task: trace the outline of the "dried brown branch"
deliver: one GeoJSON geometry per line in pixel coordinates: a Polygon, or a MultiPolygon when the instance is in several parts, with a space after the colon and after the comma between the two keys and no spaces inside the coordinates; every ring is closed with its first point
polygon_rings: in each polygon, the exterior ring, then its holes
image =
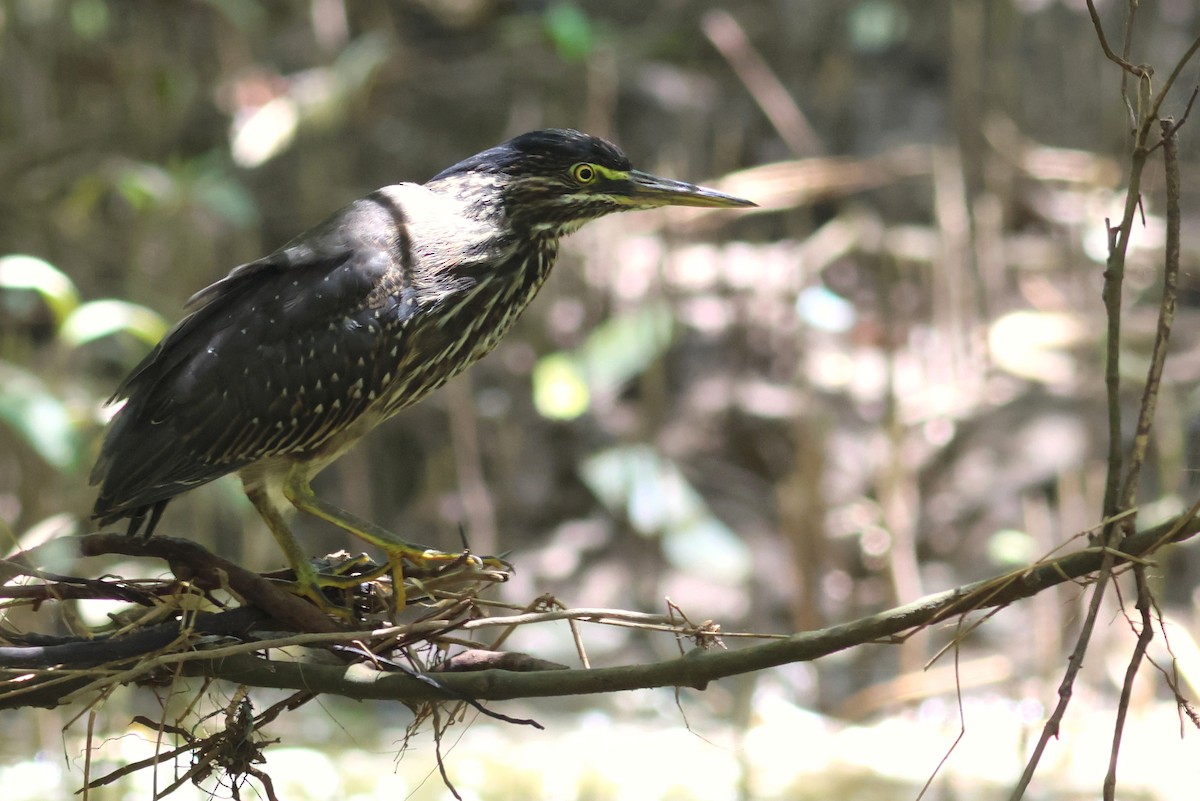
{"type": "Polygon", "coordinates": [[[1153,120],[1157,119],[1161,106],[1173,85],[1186,66],[1200,49],[1200,35],[1193,40],[1189,48],[1176,64],[1164,85],[1154,100],[1148,119],[1153,120]]]}
{"type": "MultiPolygon", "coordinates": [[[[522,673],[500,670],[437,675],[444,689],[483,701],[614,692],[655,687],[690,687],[702,689],[711,681],[794,662],[808,661],[855,646],[897,641],[898,635],[978,609],[1004,606],[1052,587],[1096,572],[1108,561],[1114,566],[1148,555],[1167,542],[1186,540],[1200,530],[1200,521],[1188,516],[1128,537],[1118,549],[1088,549],[1011,574],[953,589],[867,618],[816,631],[799,633],[780,640],[732,650],[696,649],[681,658],[646,664],[590,669],[554,670],[522,673]]],[[[256,686],[342,695],[354,699],[386,699],[404,701],[444,700],[445,694],[411,676],[398,673],[381,673],[362,666],[352,668],[273,662],[243,652],[215,659],[200,653],[178,655],[186,660],[185,672],[256,686]]]]}
{"type": "MultiPolygon", "coordinates": [[[[1117,227],[1110,227],[1108,260],[1104,278],[1103,299],[1107,322],[1105,371],[1109,429],[1108,469],[1105,488],[1104,515],[1110,522],[1104,529],[1102,541],[1106,547],[1119,541],[1122,527],[1133,524],[1131,517],[1119,526],[1115,522],[1125,511],[1133,509],[1141,467],[1146,455],[1175,311],[1175,296],[1178,274],[1178,242],[1173,250],[1168,233],[1164,285],[1153,355],[1142,397],[1136,432],[1127,467],[1123,467],[1123,440],[1121,429],[1120,374],[1121,320],[1125,258],[1135,216],[1141,205],[1140,185],[1147,158],[1154,149],[1146,144],[1162,103],[1181,70],[1200,46],[1199,38],[1177,63],[1166,85],[1147,103],[1142,102],[1143,93],[1148,98],[1152,68],[1132,65],[1128,60],[1137,2],[1131,2],[1125,33],[1124,58],[1116,56],[1109,46],[1093,1],[1086,2],[1104,55],[1123,67],[1122,93],[1125,97],[1125,75],[1132,74],[1139,79],[1139,100],[1136,111],[1130,106],[1135,121],[1134,141],[1130,162],[1130,173],[1123,216],[1117,227]]],[[[1011,796],[1014,801],[1023,797],[1051,737],[1056,737],[1089,643],[1104,593],[1113,575],[1113,552],[1107,547],[1089,604],[1087,614],[1058,690],[1060,700],[1042,728],[1041,735],[1011,796]]],[[[1139,609],[1145,602],[1144,623],[1129,669],[1135,673],[1152,631],[1147,618],[1150,605],[1139,568],[1134,568],[1139,578],[1139,609]]],[[[1116,728],[1109,771],[1104,787],[1105,798],[1113,798],[1116,782],[1116,762],[1128,698],[1123,697],[1116,728]]],[[[1165,119],[1162,124],[1164,152],[1174,149],[1173,124],[1165,119]]],[[[1168,206],[1178,203],[1178,178],[1176,174],[1173,194],[1168,187],[1168,206]]],[[[1172,171],[1169,157],[1167,171],[1172,171]]]]}
{"type": "Polygon", "coordinates": [[[1050,738],[1057,738],[1060,725],[1072,696],[1075,678],[1082,667],[1085,654],[1090,641],[1107,582],[1111,577],[1115,562],[1114,551],[1105,547],[1098,580],[1092,594],[1085,620],[1077,637],[1076,644],[1068,660],[1068,665],[1058,688],[1059,700],[1043,727],[1037,743],[1010,798],[1015,801],[1021,798],[1031,781],[1050,738]]]}
{"type": "Polygon", "coordinates": [[[1163,155],[1166,180],[1166,238],[1162,293],[1154,343],[1135,430],[1127,472],[1119,499],[1120,509],[1130,508],[1134,503],[1141,471],[1150,442],[1150,436],[1175,315],[1180,253],[1180,199],[1181,185],[1178,162],[1177,127],[1171,119],[1161,120],[1163,155]]]}
{"type": "MultiPolygon", "coordinates": [[[[1131,37],[1131,25],[1126,25],[1126,40],[1125,57],[1119,56],[1111,49],[1104,32],[1103,26],[1093,0],[1087,0],[1087,7],[1099,42],[1106,57],[1118,65],[1126,72],[1140,79],[1148,78],[1153,75],[1153,69],[1147,65],[1136,65],[1127,60],[1128,56],[1128,43],[1131,37]]],[[[1132,22],[1132,13],[1129,21],[1132,22]]]]}
{"type": "Polygon", "coordinates": [[[227,587],[251,605],[257,607],[286,625],[300,631],[336,631],[344,629],[310,604],[257,574],[212,553],[191,540],[161,536],[144,540],[113,533],[100,533],[76,538],[81,555],[118,554],[159,558],[167,561],[176,576],[208,589],[227,587]]]}
{"type": "MultiPolygon", "coordinates": [[[[510,627],[566,618],[668,628],[664,616],[623,613],[616,610],[562,610],[461,621],[457,626],[436,617],[408,625],[353,632],[317,632],[217,646],[202,650],[162,650],[129,666],[95,671],[57,671],[50,681],[68,682],[60,692],[79,694],[80,681],[95,688],[141,679],[153,673],[174,670],[256,686],[339,694],[354,698],[384,698],[408,701],[425,701],[461,697],[485,700],[603,692],[661,686],[702,687],[712,680],[796,661],[806,661],[864,643],[897,642],[917,629],[978,610],[999,608],[1058,584],[1084,576],[1111,562],[1139,561],[1167,542],[1189,538],[1200,529],[1200,524],[1190,515],[1128,538],[1119,549],[1089,549],[1038,564],[1027,569],[924,598],[920,601],[851,623],[777,639],[767,643],[729,651],[699,647],[680,659],[657,663],[590,670],[564,670],[534,661],[486,658],[480,664],[492,668],[478,671],[438,673],[436,683],[402,672],[383,672],[371,664],[319,666],[275,662],[253,655],[278,648],[355,641],[399,644],[456,628],[467,631],[488,626],[510,627]],[[494,668],[520,665],[526,672],[494,668]]],[[[692,626],[675,623],[675,634],[691,637],[692,626]]],[[[179,640],[179,647],[192,648],[192,640],[179,640]]],[[[13,697],[8,703],[21,705],[21,698],[13,697]]]]}
{"type": "Polygon", "coordinates": [[[742,26],[733,15],[723,10],[714,10],[704,16],[701,23],[703,32],[729,64],[793,154],[800,158],[823,155],[825,151],[820,139],[786,87],[749,40],[742,26]]]}
{"type": "Polygon", "coordinates": [[[1103,785],[1103,796],[1106,801],[1112,801],[1115,797],[1117,768],[1119,753],[1133,687],[1133,683],[1153,636],[1154,626],[1151,614],[1153,603],[1143,566],[1135,565],[1133,569],[1137,591],[1136,607],[1140,614],[1141,622],[1136,645],[1128,664],[1117,709],[1113,738],[1108,768],[1103,785]]]}
{"type": "MultiPolygon", "coordinates": [[[[1145,458],[1158,397],[1175,312],[1180,253],[1180,204],[1181,184],[1178,157],[1177,134],[1178,126],[1172,119],[1160,120],[1166,187],[1166,235],[1162,297],[1151,361],[1142,398],[1129,467],[1121,499],[1123,509],[1133,504],[1141,468],[1145,458]]],[[[1143,565],[1135,565],[1133,569],[1137,591],[1136,607],[1140,613],[1141,623],[1136,645],[1128,664],[1117,709],[1109,764],[1103,785],[1104,798],[1109,801],[1115,798],[1116,792],[1118,758],[1134,680],[1153,636],[1152,600],[1143,565]]]]}

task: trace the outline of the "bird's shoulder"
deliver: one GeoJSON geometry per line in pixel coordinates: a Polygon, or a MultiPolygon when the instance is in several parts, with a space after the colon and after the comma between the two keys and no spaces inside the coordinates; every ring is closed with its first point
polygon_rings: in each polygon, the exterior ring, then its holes
{"type": "Polygon", "coordinates": [[[279,284],[285,293],[289,284],[304,292],[314,287],[313,274],[342,269],[346,277],[363,279],[340,286],[343,291],[355,291],[387,270],[406,225],[398,198],[404,185],[384,188],[350,203],[262,258],[237,266],[221,279],[195,293],[185,304],[185,310],[196,311],[218,300],[226,300],[264,286],[279,284]]]}
{"type": "Polygon", "coordinates": [[[362,338],[362,347],[373,346],[375,338],[362,316],[374,317],[381,302],[401,303],[404,292],[392,285],[403,278],[397,247],[401,226],[380,191],[354,201],[263,258],[239,266],[192,296],[184,307],[187,313],[114,392],[113,400],[128,396],[140,386],[158,385],[186,362],[204,362],[216,352],[252,346],[269,351],[278,340],[280,349],[335,326],[350,329],[342,334],[348,345],[362,338]],[[382,286],[392,294],[382,299],[382,286]]]}

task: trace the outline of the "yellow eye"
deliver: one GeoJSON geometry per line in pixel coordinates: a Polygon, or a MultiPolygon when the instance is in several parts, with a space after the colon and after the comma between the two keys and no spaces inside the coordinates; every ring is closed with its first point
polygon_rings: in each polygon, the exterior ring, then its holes
{"type": "Polygon", "coordinates": [[[595,181],[599,174],[593,165],[586,163],[578,163],[573,166],[570,171],[572,178],[582,185],[586,185],[595,181]]]}

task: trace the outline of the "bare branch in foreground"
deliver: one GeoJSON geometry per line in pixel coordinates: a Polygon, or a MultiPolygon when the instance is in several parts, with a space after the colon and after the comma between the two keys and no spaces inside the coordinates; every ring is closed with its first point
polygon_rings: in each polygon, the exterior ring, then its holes
{"type": "MultiPolygon", "coordinates": [[[[703,689],[710,681],[794,662],[808,661],[864,643],[898,642],[910,631],[979,609],[1003,606],[1097,571],[1107,557],[1117,566],[1147,555],[1167,543],[1189,539],[1200,530],[1200,520],[1187,516],[1128,537],[1117,549],[1091,548],[1011,574],[949,590],[885,612],[848,623],[735,650],[694,650],[681,658],[647,664],[601,668],[517,672],[502,670],[438,674],[438,681],[446,690],[466,695],[480,701],[602,693],[658,687],[688,687],[703,689]]],[[[409,702],[445,700],[445,693],[410,676],[397,673],[381,673],[365,665],[346,667],[274,661],[244,653],[218,659],[205,659],[203,653],[182,654],[185,673],[228,680],[252,686],[335,694],[355,699],[385,699],[409,702]]]]}

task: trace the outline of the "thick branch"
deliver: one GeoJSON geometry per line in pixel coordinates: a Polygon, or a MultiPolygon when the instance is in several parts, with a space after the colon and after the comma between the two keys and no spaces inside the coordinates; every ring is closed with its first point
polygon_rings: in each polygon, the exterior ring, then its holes
{"type": "Polygon", "coordinates": [[[329,632],[344,629],[312,605],[258,575],[212,553],[193,541],[180,538],[158,536],[147,539],[132,538],[121,534],[99,533],[75,538],[81,554],[87,556],[115,553],[136,556],[149,556],[166,560],[177,577],[191,580],[210,589],[226,586],[248,602],[295,630],[329,632]]]}
{"type": "MultiPolygon", "coordinates": [[[[497,670],[438,675],[438,681],[447,689],[482,701],[602,693],[658,687],[703,687],[710,681],[794,662],[812,660],[862,643],[891,641],[914,628],[936,623],[970,610],[1003,606],[1061,583],[1088,575],[1101,567],[1105,552],[1099,549],[1088,549],[1010,576],[979,582],[927,597],[913,603],[849,623],[736,650],[695,651],[681,658],[643,665],[533,672],[497,670]]],[[[438,700],[445,698],[435,688],[404,674],[378,672],[365,665],[349,667],[277,662],[247,655],[205,660],[202,653],[191,653],[185,671],[254,686],[337,694],[352,698],[409,701],[438,700]]],[[[1165,524],[1127,538],[1114,555],[1116,565],[1151,552],[1167,542],[1190,539],[1200,528],[1196,518],[1165,524]]]]}

